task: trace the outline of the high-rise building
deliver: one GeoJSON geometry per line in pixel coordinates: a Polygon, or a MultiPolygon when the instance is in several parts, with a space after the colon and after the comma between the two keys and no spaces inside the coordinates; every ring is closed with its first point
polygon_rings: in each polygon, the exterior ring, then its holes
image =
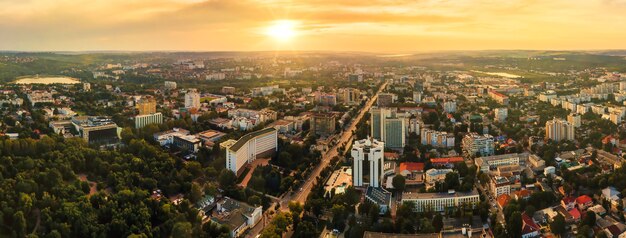
{"type": "Polygon", "coordinates": [[[493,136],[487,134],[483,135],[480,135],[474,132],[465,135],[462,141],[462,145],[461,145],[463,153],[468,157],[474,157],[475,155],[486,156],[493,155],[495,151],[494,144],[494,140],[493,136]]]}
{"type": "Polygon", "coordinates": [[[494,110],[494,117],[495,121],[500,122],[505,122],[508,116],[508,109],[506,108],[497,108],[495,109],[494,110]]]}
{"type": "Polygon", "coordinates": [[[581,115],[576,113],[572,113],[568,115],[567,120],[567,121],[575,127],[577,127],[576,128],[581,126],[581,115]]]}
{"type": "Polygon", "coordinates": [[[398,117],[397,112],[389,108],[382,108],[374,107],[370,109],[370,127],[371,135],[375,140],[383,141],[388,148],[404,148],[406,141],[406,120],[402,117],[398,117]]]}
{"type": "Polygon", "coordinates": [[[89,83],[83,83],[83,90],[84,92],[88,92],[91,91],[91,84],[89,83]]]}
{"type": "Polygon", "coordinates": [[[317,113],[313,115],[312,114],[310,121],[311,130],[317,135],[326,136],[330,135],[334,133],[335,133],[336,127],[336,117],[334,114],[326,113],[317,113]]]}
{"type": "Polygon", "coordinates": [[[391,93],[381,93],[378,95],[377,104],[380,107],[385,107],[389,106],[394,103],[397,96],[395,94],[391,93]]]}
{"type": "Polygon", "coordinates": [[[413,101],[418,104],[422,102],[422,97],[423,95],[421,91],[416,91],[418,92],[413,92],[413,101]]]}
{"type": "Polygon", "coordinates": [[[337,96],[338,96],[339,101],[347,105],[357,105],[360,101],[360,92],[358,89],[350,88],[345,88],[343,89],[339,89],[337,96]]]}
{"type": "Polygon", "coordinates": [[[156,101],[154,97],[142,97],[137,103],[136,107],[138,110],[138,115],[145,115],[152,114],[156,113],[156,101]]]}
{"type": "Polygon", "coordinates": [[[562,119],[553,118],[555,119],[547,121],[545,125],[546,131],[546,139],[550,139],[557,142],[563,140],[574,140],[575,132],[574,125],[562,119]]]}
{"type": "Polygon", "coordinates": [[[369,171],[369,178],[368,185],[374,187],[379,187],[384,172],[383,168],[384,162],[384,143],[371,138],[355,141],[351,151],[351,155],[353,159],[353,186],[364,186],[364,172],[369,171]],[[364,168],[364,163],[366,160],[370,163],[368,169],[364,168]]]}
{"type": "Polygon", "coordinates": [[[455,101],[445,101],[443,104],[443,108],[445,112],[449,113],[453,113],[456,112],[456,107],[457,105],[455,101]]]}
{"type": "Polygon", "coordinates": [[[200,95],[197,89],[189,89],[185,95],[185,108],[200,108],[200,95]]]}

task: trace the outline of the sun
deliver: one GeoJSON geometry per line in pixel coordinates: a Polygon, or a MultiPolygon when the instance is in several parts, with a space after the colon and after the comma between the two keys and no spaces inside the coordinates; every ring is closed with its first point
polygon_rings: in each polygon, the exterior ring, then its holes
{"type": "Polygon", "coordinates": [[[279,41],[288,41],[297,35],[297,30],[298,22],[290,20],[278,20],[271,23],[273,24],[266,28],[265,34],[279,41]]]}

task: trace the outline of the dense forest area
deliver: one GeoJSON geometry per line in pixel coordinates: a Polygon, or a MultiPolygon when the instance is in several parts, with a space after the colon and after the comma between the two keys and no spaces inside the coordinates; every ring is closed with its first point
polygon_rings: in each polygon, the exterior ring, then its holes
{"type": "Polygon", "coordinates": [[[186,199],[178,205],[174,205],[167,197],[189,193],[192,189],[192,181],[203,174],[202,168],[193,163],[186,164],[174,158],[145,141],[133,139],[127,146],[117,151],[104,151],[92,148],[80,139],[66,139],[56,137],[44,137],[37,141],[30,139],[0,140],[0,171],[2,179],[0,185],[0,233],[4,237],[123,237],[134,235],[141,237],[168,237],[172,236],[217,237],[224,231],[208,223],[203,226],[197,210],[186,199]],[[164,195],[162,199],[151,198],[152,190],[161,189],[164,195]]]}

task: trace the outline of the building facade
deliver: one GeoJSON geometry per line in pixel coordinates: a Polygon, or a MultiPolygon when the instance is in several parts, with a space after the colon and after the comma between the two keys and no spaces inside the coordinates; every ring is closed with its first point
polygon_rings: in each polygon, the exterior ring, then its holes
{"type": "Polygon", "coordinates": [[[575,136],[575,130],[574,125],[564,120],[555,118],[546,122],[545,127],[545,134],[546,139],[550,139],[556,142],[563,140],[574,140],[575,136]]]}
{"type": "Polygon", "coordinates": [[[364,176],[364,161],[369,161],[369,186],[379,187],[381,178],[384,172],[382,168],[384,163],[384,143],[371,138],[361,140],[355,141],[351,153],[353,160],[353,186],[364,186],[363,178],[364,176]]]}
{"type": "Polygon", "coordinates": [[[262,156],[268,156],[277,151],[277,131],[273,128],[266,128],[261,130],[247,134],[242,137],[233,145],[226,149],[226,168],[238,174],[243,166],[262,156]]]}

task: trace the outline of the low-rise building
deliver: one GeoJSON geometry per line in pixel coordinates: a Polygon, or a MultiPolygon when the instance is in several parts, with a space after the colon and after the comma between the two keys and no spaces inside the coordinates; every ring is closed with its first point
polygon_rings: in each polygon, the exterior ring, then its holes
{"type": "Polygon", "coordinates": [[[241,237],[244,233],[244,232],[253,227],[262,219],[262,206],[255,207],[242,202],[237,201],[228,197],[226,197],[217,203],[217,207],[211,217],[211,221],[226,227],[229,229],[231,237],[241,237]]]}
{"type": "Polygon", "coordinates": [[[415,207],[415,211],[420,212],[429,211],[440,212],[445,211],[446,208],[450,208],[452,209],[460,207],[464,204],[468,205],[473,207],[480,202],[479,193],[475,190],[466,193],[462,193],[451,191],[447,193],[403,193],[402,198],[402,202],[412,202],[415,207]]]}

